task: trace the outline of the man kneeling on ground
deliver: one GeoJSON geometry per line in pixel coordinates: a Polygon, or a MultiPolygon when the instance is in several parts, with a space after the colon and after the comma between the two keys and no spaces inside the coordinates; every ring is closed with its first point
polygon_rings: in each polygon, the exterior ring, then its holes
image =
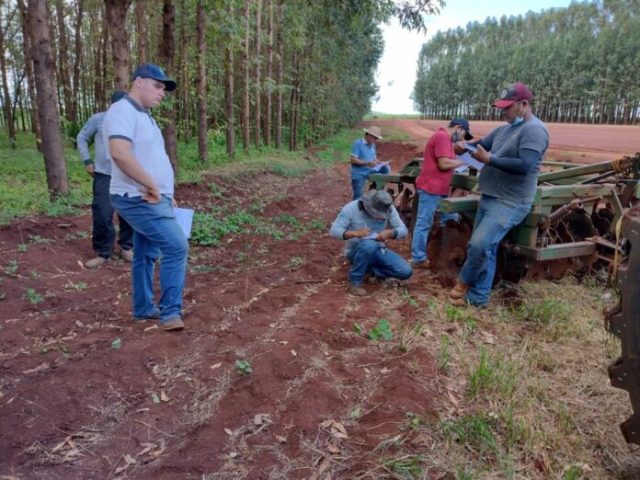
{"type": "Polygon", "coordinates": [[[349,292],[354,295],[361,296],[366,295],[366,290],[362,287],[366,274],[372,275],[378,279],[393,278],[404,281],[412,276],[412,269],[408,262],[400,255],[386,248],[386,240],[404,238],[408,232],[397,211],[393,204],[393,200],[388,192],[372,190],[363,195],[360,199],[351,201],[343,207],[330,229],[330,235],[335,238],[346,240],[345,253],[351,265],[349,273],[349,292]]]}

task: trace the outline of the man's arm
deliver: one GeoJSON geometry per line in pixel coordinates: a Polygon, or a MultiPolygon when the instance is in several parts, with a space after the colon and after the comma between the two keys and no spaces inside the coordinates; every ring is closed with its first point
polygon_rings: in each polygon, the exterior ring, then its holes
{"type": "Polygon", "coordinates": [[[366,228],[358,230],[347,230],[351,225],[351,214],[347,205],[340,212],[331,226],[329,233],[331,237],[339,239],[346,240],[353,238],[361,238],[367,236],[370,231],[366,228]]]}
{"type": "Polygon", "coordinates": [[[361,160],[356,156],[352,154],[351,154],[350,158],[350,162],[352,165],[365,166],[374,166],[379,163],[377,160],[365,161],[361,160]]]}
{"type": "Polygon", "coordinates": [[[384,241],[390,239],[400,239],[406,237],[408,233],[408,229],[407,228],[401,219],[395,207],[392,207],[391,213],[389,217],[389,226],[392,228],[386,229],[379,233],[376,240],[380,241],[384,241]]]}
{"type": "Polygon", "coordinates": [[[111,157],[120,170],[132,179],[143,186],[147,189],[146,195],[142,198],[150,203],[157,203],[160,199],[160,194],[157,186],[151,176],[143,169],[135,158],[132,152],[132,145],[130,141],[122,138],[109,138],[109,151],[111,157]]]}
{"type": "Polygon", "coordinates": [[[80,157],[83,162],[88,173],[92,175],[94,170],[94,165],[90,155],[89,146],[93,140],[97,131],[98,122],[95,115],[88,120],[77,135],[76,140],[78,150],[80,157]]]}
{"type": "Polygon", "coordinates": [[[451,159],[447,157],[438,157],[437,160],[438,167],[439,169],[444,171],[453,169],[458,167],[465,164],[465,163],[458,160],[451,159]]]}

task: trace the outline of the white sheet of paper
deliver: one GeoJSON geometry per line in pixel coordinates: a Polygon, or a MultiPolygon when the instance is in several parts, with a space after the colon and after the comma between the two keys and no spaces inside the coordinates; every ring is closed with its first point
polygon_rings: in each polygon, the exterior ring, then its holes
{"type": "Polygon", "coordinates": [[[371,168],[375,171],[378,172],[385,166],[389,166],[389,162],[381,162],[383,163],[378,164],[371,168]]]}
{"type": "Polygon", "coordinates": [[[378,235],[378,233],[372,233],[367,236],[362,238],[365,239],[376,239],[378,235]]]}
{"type": "Polygon", "coordinates": [[[457,155],[457,159],[463,162],[467,165],[478,170],[480,170],[483,168],[484,164],[476,160],[467,152],[465,152],[465,153],[461,155],[457,155]]]}
{"type": "Polygon", "coordinates": [[[186,209],[177,207],[174,207],[174,212],[176,220],[182,229],[188,239],[191,235],[191,233],[194,210],[190,209],[186,209]]]}

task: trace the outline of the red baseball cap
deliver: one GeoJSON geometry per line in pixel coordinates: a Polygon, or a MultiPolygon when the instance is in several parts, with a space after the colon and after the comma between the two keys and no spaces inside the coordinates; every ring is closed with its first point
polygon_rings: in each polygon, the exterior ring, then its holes
{"type": "Polygon", "coordinates": [[[517,101],[526,100],[530,101],[534,96],[528,86],[520,82],[516,82],[508,86],[504,89],[502,91],[499,98],[494,101],[493,106],[501,109],[505,109],[509,107],[517,101]]]}

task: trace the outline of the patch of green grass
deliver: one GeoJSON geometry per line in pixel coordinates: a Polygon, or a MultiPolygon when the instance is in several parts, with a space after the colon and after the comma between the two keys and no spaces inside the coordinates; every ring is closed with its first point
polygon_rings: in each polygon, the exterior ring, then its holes
{"type": "Polygon", "coordinates": [[[23,253],[27,251],[28,247],[28,245],[26,244],[20,243],[22,244],[18,244],[17,249],[17,250],[19,253],[23,253]]]}
{"type": "Polygon", "coordinates": [[[470,398],[474,398],[481,394],[498,394],[503,398],[509,398],[515,389],[518,379],[519,369],[515,363],[497,354],[491,356],[484,348],[480,347],[480,356],[477,365],[470,370],[467,389],[467,393],[470,398]]]}
{"type": "Polygon", "coordinates": [[[423,472],[423,465],[426,461],[424,456],[411,454],[389,459],[384,461],[384,466],[390,471],[403,479],[417,479],[422,478],[423,472]]]}
{"type": "Polygon", "coordinates": [[[8,260],[7,262],[6,260],[6,265],[3,270],[4,274],[8,277],[15,277],[17,276],[18,266],[19,265],[17,260],[8,260]]]}
{"type": "Polygon", "coordinates": [[[554,339],[567,335],[573,332],[574,328],[574,323],[572,319],[572,309],[570,305],[564,301],[552,299],[544,299],[529,299],[518,308],[513,311],[513,315],[516,320],[530,322],[544,330],[554,339]]]}
{"type": "Polygon", "coordinates": [[[210,213],[196,212],[194,215],[191,239],[193,243],[204,246],[214,246],[218,245],[221,239],[227,235],[232,234],[239,234],[248,226],[255,226],[259,224],[259,220],[250,213],[245,211],[240,210],[232,213],[222,218],[218,218],[210,213]]]}
{"type": "Polygon", "coordinates": [[[439,369],[445,372],[447,371],[451,357],[450,346],[451,343],[448,335],[442,335],[440,341],[440,347],[438,351],[437,360],[437,364],[439,369]]]}
{"type": "Polygon", "coordinates": [[[299,256],[294,256],[289,259],[289,261],[286,266],[287,270],[295,270],[297,269],[304,264],[304,258],[299,256]]]}
{"type": "Polygon", "coordinates": [[[383,340],[388,341],[393,338],[393,333],[390,326],[389,322],[385,319],[380,319],[376,325],[376,326],[369,330],[367,337],[372,340],[376,341],[383,340]]]}
{"type": "Polygon", "coordinates": [[[23,297],[25,299],[32,305],[36,305],[41,303],[44,301],[44,297],[38,293],[35,289],[31,288],[28,288],[23,297]]]}
{"type": "Polygon", "coordinates": [[[248,376],[252,374],[253,370],[252,371],[252,366],[249,360],[243,359],[237,359],[235,363],[236,370],[237,370],[240,375],[244,376],[248,376]]]}
{"type": "Polygon", "coordinates": [[[86,282],[81,281],[76,283],[70,282],[69,282],[65,285],[65,289],[69,290],[82,291],[88,288],[88,286],[86,282]]]}
{"type": "Polygon", "coordinates": [[[57,215],[79,214],[80,208],[90,204],[91,200],[91,181],[70,141],[65,144],[64,155],[66,160],[67,174],[69,182],[69,195],[52,203],[47,188],[46,175],[42,154],[36,150],[34,137],[31,133],[18,132],[16,148],[12,150],[4,130],[0,136],[0,183],[3,187],[0,191],[0,224],[8,224],[12,219],[20,216],[40,214],[57,215]]]}
{"type": "Polygon", "coordinates": [[[453,441],[464,446],[468,449],[478,453],[482,458],[486,455],[494,457],[498,452],[498,443],[492,428],[495,424],[495,418],[482,414],[469,414],[454,420],[447,420],[441,423],[441,427],[445,436],[449,441],[453,441]]]}
{"type": "Polygon", "coordinates": [[[36,244],[49,244],[53,242],[54,241],[50,239],[39,235],[30,235],[28,236],[29,240],[29,243],[36,244]]]}

